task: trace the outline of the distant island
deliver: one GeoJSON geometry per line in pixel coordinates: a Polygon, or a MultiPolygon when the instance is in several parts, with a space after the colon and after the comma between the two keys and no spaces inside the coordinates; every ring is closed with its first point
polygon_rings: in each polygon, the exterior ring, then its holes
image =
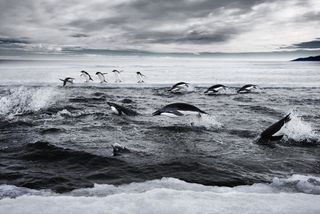
{"type": "Polygon", "coordinates": [[[291,61],[320,61],[320,55],[318,56],[312,56],[304,58],[298,58],[291,61]]]}

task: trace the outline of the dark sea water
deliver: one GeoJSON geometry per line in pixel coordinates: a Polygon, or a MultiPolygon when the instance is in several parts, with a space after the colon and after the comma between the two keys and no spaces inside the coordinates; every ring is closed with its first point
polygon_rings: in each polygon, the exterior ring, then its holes
{"type": "MultiPolygon", "coordinates": [[[[233,191],[247,192],[244,197],[250,200],[252,189],[239,190],[241,185],[271,184],[281,192],[292,192],[294,199],[311,201],[319,199],[320,189],[320,128],[319,121],[320,87],[315,87],[316,82],[310,81],[309,87],[275,86],[262,85],[252,93],[244,94],[236,94],[239,83],[230,84],[230,88],[214,96],[203,95],[208,84],[194,83],[192,89],[182,94],[172,94],[167,91],[171,84],[120,85],[112,84],[99,85],[78,83],[67,87],[59,86],[60,82],[56,84],[13,84],[3,83],[0,87],[0,188],[0,197],[4,207],[9,206],[6,200],[22,195],[46,195],[48,191],[55,196],[56,193],[71,194],[73,198],[79,196],[108,196],[116,193],[143,192],[149,195],[148,188],[168,188],[172,191],[182,190],[193,191],[194,201],[204,196],[197,193],[209,191],[228,192],[227,187],[233,187],[233,191]],[[161,116],[152,116],[152,112],[166,105],[175,102],[185,102],[196,106],[210,114],[201,117],[191,116],[172,118],[161,116]],[[283,129],[284,138],[273,146],[260,145],[255,142],[260,133],[266,128],[289,113],[293,118],[283,129]],[[108,100],[137,111],[141,115],[134,117],[114,115],[107,104],[108,100]],[[113,156],[112,147],[116,143],[130,149],[129,153],[113,156]],[[308,195],[300,198],[299,192],[312,193],[312,198],[308,195]],[[134,186],[136,182],[147,186],[134,186]],[[211,190],[219,186],[224,189],[211,190]],[[193,186],[198,184],[206,185],[202,187],[193,186]],[[88,192],[85,188],[93,189],[88,192]]],[[[19,204],[30,203],[39,199],[25,197],[19,204]]],[[[237,204],[242,200],[230,196],[237,204]]],[[[258,186],[254,191],[266,191],[258,186]]],[[[279,201],[283,204],[287,200],[280,197],[279,201]]],[[[310,213],[319,210],[318,205],[310,213]]],[[[159,198],[157,194],[153,196],[145,196],[159,198]]],[[[46,196],[39,196],[41,201],[46,196]]],[[[212,201],[219,200],[212,196],[212,201]]],[[[290,79],[284,85],[290,84],[290,79]]],[[[315,79],[319,77],[316,72],[315,79]]]]}
{"type": "Polygon", "coordinates": [[[233,186],[269,181],[274,177],[282,177],[294,174],[320,174],[319,144],[319,111],[317,107],[320,102],[319,96],[320,88],[261,88],[259,92],[248,94],[235,94],[231,88],[228,93],[215,96],[207,96],[203,94],[204,88],[196,88],[191,92],[180,95],[170,94],[163,88],[139,88],[55,87],[7,86],[0,88],[3,114],[0,121],[1,139],[1,182],[34,189],[51,189],[57,192],[64,192],[83,187],[91,187],[95,183],[121,184],[170,177],[178,178],[190,182],[208,185],[233,186]],[[291,111],[296,116],[286,130],[288,138],[292,138],[294,143],[287,138],[273,148],[257,144],[254,141],[261,131],[291,111]],[[165,105],[176,101],[190,103],[211,114],[200,119],[192,116],[184,118],[168,118],[163,116],[153,117],[152,112],[165,105]],[[111,101],[138,111],[141,115],[136,117],[120,116],[113,114],[106,102],[111,101]],[[119,143],[132,151],[120,156],[113,157],[111,145],[119,143]]]}

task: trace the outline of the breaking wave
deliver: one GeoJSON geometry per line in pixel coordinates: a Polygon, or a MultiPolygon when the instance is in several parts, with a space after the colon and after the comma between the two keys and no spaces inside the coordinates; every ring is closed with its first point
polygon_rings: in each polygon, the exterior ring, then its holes
{"type": "Polygon", "coordinates": [[[60,194],[53,193],[49,190],[35,190],[8,185],[0,185],[0,212],[9,213],[18,213],[22,211],[27,213],[104,213],[107,211],[111,213],[210,213],[279,213],[319,213],[320,209],[319,201],[320,197],[320,178],[315,176],[298,175],[294,175],[288,178],[274,178],[271,184],[261,183],[250,185],[231,187],[206,186],[200,184],[190,183],[174,178],[165,178],[138,183],[133,183],[119,186],[104,184],[95,184],[93,188],[86,188],[78,189],[68,193],[60,194]]]}
{"type": "Polygon", "coordinates": [[[301,119],[296,113],[292,113],[290,122],[286,123],[282,130],[281,131],[284,135],[284,142],[295,144],[299,143],[301,144],[308,145],[319,144],[320,142],[320,136],[314,130],[311,125],[301,119]]]}
{"type": "Polygon", "coordinates": [[[9,118],[10,119],[17,115],[28,113],[35,112],[48,107],[55,103],[59,93],[52,87],[48,88],[34,88],[18,87],[20,88],[9,89],[5,95],[0,98],[0,116],[9,118]]]}

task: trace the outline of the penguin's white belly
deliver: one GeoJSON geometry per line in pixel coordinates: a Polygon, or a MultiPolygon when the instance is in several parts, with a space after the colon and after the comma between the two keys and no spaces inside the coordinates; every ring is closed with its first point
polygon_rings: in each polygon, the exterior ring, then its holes
{"type": "Polygon", "coordinates": [[[218,88],[214,88],[213,91],[218,91],[223,89],[223,87],[216,87],[218,88]]]}
{"type": "Polygon", "coordinates": [[[98,76],[98,77],[100,81],[100,82],[104,82],[105,80],[104,75],[103,77],[100,73],[98,76]]]}
{"type": "Polygon", "coordinates": [[[178,115],[171,113],[168,112],[164,112],[160,114],[163,116],[172,117],[180,117],[178,115]]]}
{"type": "Polygon", "coordinates": [[[111,106],[111,109],[115,114],[120,115],[120,112],[113,106],[111,106]]]}
{"type": "Polygon", "coordinates": [[[87,75],[83,75],[83,77],[84,77],[86,82],[90,81],[89,80],[89,76],[87,75]]]}
{"type": "Polygon", "coordinates": [[[174,91],[180,91],[187,90],[187,86],[183,85],[179,86],[177,86],[173,89],[171,90],[174,91]]]}
{"type": "Polygon", "coordinates": [[[178,110],[178,112],[182,113],[184,115],[197,115],[200,113],[197,111],[184,111],[178,110]]]}

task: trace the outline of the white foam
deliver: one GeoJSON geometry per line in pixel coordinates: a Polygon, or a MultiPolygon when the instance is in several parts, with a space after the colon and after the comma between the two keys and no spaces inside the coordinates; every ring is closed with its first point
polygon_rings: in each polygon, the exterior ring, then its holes
{"type": "Polygon", "coordinates": [[[296,113],[291,113],[290,118],[292,119],[287,123],[286,123],[284,127],[281,130],[281,134],[282,132],[285,136],[285,140],[293,140],[297,142],[319,141],[319,137],[313,129],[311,125],[302,120],[296,113]]]}
{"type": "Polygon", "coordinates": [[[190,122],[194,126],[198,127],[213,128],[220,128],[222,127],[222,123],[219,122],[213,115],[201,114],[201,116],[193,116],[188,117],[190,122]]]}
{"type": "MultiPolygon", "coordinates": [[[[313,176],[294,175],[287,179],[283,179],[275,178],[271,184],[256,184],[248,186],[240,186],[232,188],[228,187],[218,187],[189,183],[173,178],[163,178],[159,180],[155,180],[118,186],[101,184],[97,184],[92,188],[88,188],[76,190],[67,194],[48,194],[48,192],[38,192],[33,195],[24,195],[14,199],[10,198],[5,198],[0,201],[0,213],[32,213],[36,214],[55,213],[121,213],[266,213],[270,214],[275,213],[320,213],[320,195],[312,195],[319,194],[320,178],[313,176]]],[[[2,185],[0,188],[1,191],[7,185],[2,185]]]]}
{"type": "Polygon", "coordinates": [[[61,117],[66,116],[70,116],[71,118],[72,115],[73,114],[66,109],[64,109],[62,110],[57,112],[57,116],[61,117]]]}
{"type": "Polygon", "coordinates": [[[12,118],[16,115],[28,112],[33,112],[38,111],[51,105],[55,103],[58,93],[55,89],[51,87],[47,88],[27,88],[22,86],[22,87],[11,89],[9,90],[8,94],[0,98],[0,115],[10,118],[12,118]]]}

